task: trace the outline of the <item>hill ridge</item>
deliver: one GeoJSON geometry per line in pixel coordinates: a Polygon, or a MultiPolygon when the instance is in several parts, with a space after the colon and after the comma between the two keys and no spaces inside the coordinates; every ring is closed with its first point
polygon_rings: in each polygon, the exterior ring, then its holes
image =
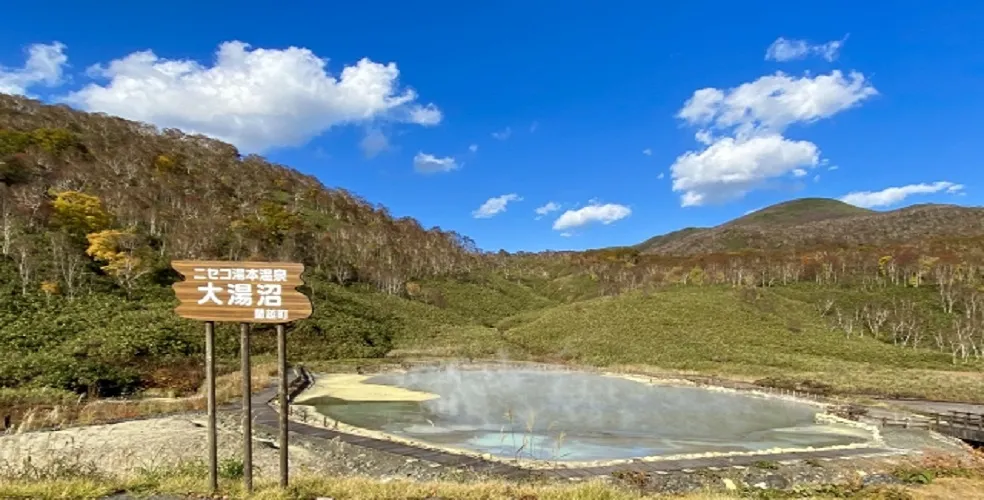
{"type": "Polygon", "coordinates": [[[878,211],[857,207],[835,199],[810,197],[784,201],[755,211],[713,227],[685,228],[651,238],[633,247],[644,254],[690,256],[706,253],[828,246],[871,246],[903,244],[933,238],[984,235],[984,207],[971,207],[952,204],[921,203],[884,211],[878,211]]]}

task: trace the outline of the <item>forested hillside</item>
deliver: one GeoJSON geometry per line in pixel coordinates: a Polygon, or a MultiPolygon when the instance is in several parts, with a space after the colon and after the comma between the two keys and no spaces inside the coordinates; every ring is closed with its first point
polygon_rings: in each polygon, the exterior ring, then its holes
{"type": "MultiPolygon", "coordinates": [[[[393,294],[406,294],[408,282],[471,273],[480,262],[471,241],[453,232],[423,228],[411,218],[395,219],[385,211],[341,189],[327,189],[315,179],[256,156],[241,157],[232,145],[99,114],[91,114],[0,94],[0,326],[0,386],[34,382],[75,389],[98,387],[110,392],[137,385],[152,366],[176,366],[170,356],[183,357],[200,349],[195,325],[173,318],[170,285],[176,277],[168,267],[171,258],[259,259],[301,261],[310,266],[309,281],[316,287],[356,284],[393,294]]],[[[305,325],[313,341],[356,344],[346,353],[376,355],[387,350],[386,322],[365,312],[334,314],[346,304],[336,300],[305,325]],[[345,330],[344,337],[326,335],[326,331],[345,330]]]]}
{"type": "MultiPolygon", "coordinates": [[[[642,364],[753,376],[804,374],[846,390],[857,380],[840,378],[859,369],[876,378],[873,366],[882,366],[880,391],[900,381],[898,369],[981,371],[984,344],[984,210],[949,206],[918,206],[885,213],[871,212],[830,200],[800,200],[770,207],[712,229],[686,229],[650,241],[646,246],[581,252],[483,253],[469,239],[454,232],[423,228],[411,218],[395,219],[382,207],[257,156],[241,157],[233,147],[217,140],[0,94],[0,387],[48,387],[112,396],[152,388],[193,391],[201,384],[201,324],[176,318],[169,260],[190,258],[288,260],[306,263],[306,290],[314,302],[314,316],[291,327],[291,358],[305,360],[415,356],[503,357],[602,364],[642,364]]],[[[232,325],[219,325],[220,361],[233,370],[238,344],[232,325]]],[[[274,347],[270,328],[256,326],[254,349],[260,356],[274,347]]],[[[975,394],[977,379],[963,379],[953,394],[975,394]]]]}

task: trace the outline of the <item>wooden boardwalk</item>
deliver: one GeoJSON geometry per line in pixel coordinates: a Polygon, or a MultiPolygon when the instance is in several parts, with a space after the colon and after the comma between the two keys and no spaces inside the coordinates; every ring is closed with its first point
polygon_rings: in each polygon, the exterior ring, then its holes
{"type": "Polygon", "coordinates": [[[977,443],[984,443],[984,414],[954,411],[949,413],[919,412],[920,419],[908,419],[887,421],[887,419],[882,419],[882,427],[886,426],[910,428],[926,428],[965,441],[977,443]]]}
{"type": "MultiPolygon", "coordinates": [[[[359,436],[290,420],[289,427],[291,432],[305,436],[326,439],[336,439],[346,443],[406,457],[435,463],[454,468],[467,468],[480,472],[513,479],[535,476],[573,479],[608,475],[619,472],[661,473],[693,469],[747,467],[764,461],[773,462],[812,459],[839,459],[866,456],[898,455],[900,450],[867,447],[836,450],[825,450],[756,455],[646,461],[639,461],[609,466],[584,467],[578,468],[526,469],[519,466],[441,451],[411,446],[396,442],[359,436]]],[[[274,429],[279,427],[279,415],[277,410],[269,404],[277,395],[277,387],[272,387],[252,396],[254,424],[274,429]]],[[[298,379],[291,381],[291,393],[297,394],[298,379]]]]}

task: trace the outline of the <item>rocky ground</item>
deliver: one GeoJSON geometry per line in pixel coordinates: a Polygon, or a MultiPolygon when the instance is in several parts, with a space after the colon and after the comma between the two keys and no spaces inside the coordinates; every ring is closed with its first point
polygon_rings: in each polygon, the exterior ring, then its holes
{"type": "MultiPolygon", "coordinates": [[[[206,414],[189,414],[102,425],[79,427],[47,432],[33,432],[0,436],[0,465],[5,473],[16,473],[31,467],[37,470],[68,469],[85,469],[113,475],[139,473],[207,458],[206,414]]],[[[293,435],[289,453],[292,474],[313,473],[332,475],[365,475],[381,478],[443,479],[463,476],[462,472],[445,470],[435,465],[333,441],[313,442],[293,435]]],[[[217,421],[219,463],[242,460],[242,433],[239,415],[234,413],[220,413],[217,421]]],[[[275,435],[255,428],[253,452],[254,476],[277,476],[279,456],[275,435]]]]}

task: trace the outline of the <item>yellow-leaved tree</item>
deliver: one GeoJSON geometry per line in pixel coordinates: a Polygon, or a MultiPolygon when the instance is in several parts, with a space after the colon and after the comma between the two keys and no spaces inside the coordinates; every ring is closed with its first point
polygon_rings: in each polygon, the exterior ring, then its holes
{"type": "Polygon", "coordinates": [[[86,243],[86,235],[111,228],[113,218],[98,197],[75,191],[68,191],[53,192],[51,224],[56,231],[50,232],[52,263],[60,281],[63,285],[69,300],[73,299],[78,288],[86,278],[84,271],[86,259],[81,251],[86,243]]]}
{"type": "Polygon", "coordinates": [[[89,243],[86,253],[93,258],[104,263],[101,269],[116,280],[119,285],[126,290],[128,298],[131,293],[136,280],[151,270],[149,263],[139,255],[144,247],[140,237],[131,231],[125,231],[109,229],[86,235],[89,243]]]}
{"type": "Polygon", "coordinates": [[[62,229],[72,234],[79,235],[85,235],[107,229],[112,223],[112,217],[104,208],[102,202],[98,197],[75,191],[64,191],[55,193],[55,198],[52,202],[53,216],[53,222],[62,229]]]}

